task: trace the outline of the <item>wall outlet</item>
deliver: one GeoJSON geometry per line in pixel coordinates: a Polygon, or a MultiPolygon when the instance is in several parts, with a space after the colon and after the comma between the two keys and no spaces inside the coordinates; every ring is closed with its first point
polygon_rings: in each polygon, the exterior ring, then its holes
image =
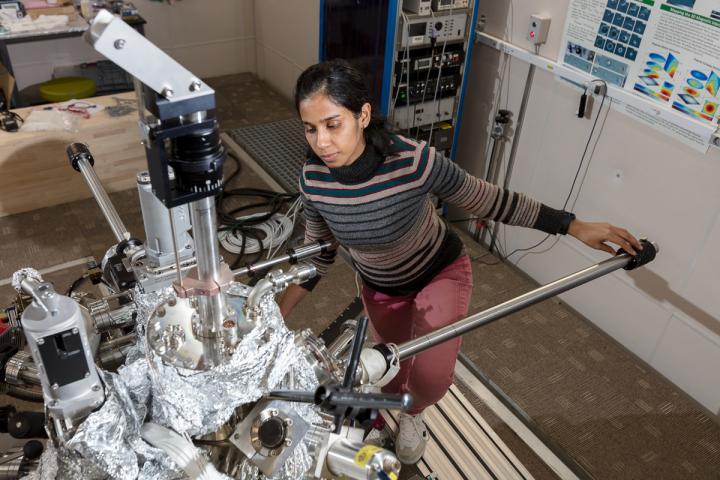
{"type": "Polygon", "coordinates": [[[535,45],[539,45],[545,43],[547,40],[551,19],[549,16],[543,15],[535,14],[530,16],[528,27],[527,39],[535,45]]]}

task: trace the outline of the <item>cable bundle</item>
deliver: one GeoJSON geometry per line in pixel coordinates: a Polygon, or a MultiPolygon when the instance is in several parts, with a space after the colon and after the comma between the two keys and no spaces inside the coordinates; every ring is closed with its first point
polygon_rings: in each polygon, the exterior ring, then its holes
{"type": "MultiPolygon", "coordinates": [[[[227,251],[237,255],[258,253],[264,250],[268,250],[268,258],[273,250],[278,250],[291,235],[294,227],[294,218],[279,213],[275,213],[265,220],[250,227],[228,229],[219,232],[218,236],[221,246],[227,251]],[[259,234],[251,236],[247,233],[248,228],[254,230],[259,234]]],[[[236,223],[246,223],[261,218],[267,218],[268,211],[236,218],[236,223]]]]}
{"type": "Polygon", "coordinates": [[[218,239],[222,247],[227,251],[239,257],[231,267],[236,269],[244,254],[256,254],[255,262],[260,259],[264,250],[268,251],[268,258],[281,249],[286,240],[292,235],[296,218],[301,206],[301,202],[298,194],[279,193],[271,190],[252,188],[228,188],[235,177],[240,173],[241,167],[239,160],[233,155],[229,154],[229,158],[235,161],[237,168],[225,181],[226,187],[219,196],[217,201],[219,217],[218,239]],[[262,200],[228,210],[226,203],[228,199],[233,197],[256,197],[262,200]],[[240,212],[258,208],[270,208],[265,211],[242,216],[236,216],[240,212]],[[282,213],[288,203],[291,204],[286,213],[282,213]]]}

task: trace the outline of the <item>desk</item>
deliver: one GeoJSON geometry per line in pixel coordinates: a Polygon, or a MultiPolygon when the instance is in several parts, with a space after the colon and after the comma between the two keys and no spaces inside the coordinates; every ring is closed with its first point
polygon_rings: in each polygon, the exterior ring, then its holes
{"type": "MultiPolygon", "coordinates": [[[[38,41],[77,36],[81,35],[90,28],[88,21],[78,14],[70,18],[68,24],[60,27],[38,31],[0,34],[0,61],[5,67],[10,74],[14,76],[11,59],[7,47],[8,44],[38,41]]],[[[123,20],[143,35],[146,22],[141,16],[133,16],[123,20]]],[[[12,93],[12,104],[17,107],[26,106],[18,96],[16,86],[12,93]]]]}
{"type": "MultiPolygon", "coordinates": [[[[88,144],[96,162],[95,169],[106,190],[110,192],[124,190],[136,186],[136,172],[147,169],[145,150],[140,141],[137,111],[121,117],[110,117],[105,110],[88,119],[78,118],[78,133],[61,131],[19,132],[12,133],[0,131],[0,217],[86,198],[92,196],[81,175],[71,168],[65,152],[67,145],[73,142],[83,142],[88,144]]],[[[86,100],[106,106],[116,105],[114,98],[134,99],[134,92],[88,99],[86,100]]],[[[25,119],[33,108],[24,108],[13,110],[25,119]]]]}

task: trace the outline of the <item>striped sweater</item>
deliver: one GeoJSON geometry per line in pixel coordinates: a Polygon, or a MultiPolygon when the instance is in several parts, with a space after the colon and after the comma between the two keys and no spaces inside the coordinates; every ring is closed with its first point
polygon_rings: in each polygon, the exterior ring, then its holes
{"type": "MultiPolygon", "coordinates": [[[[420,290],[441,270],[458,258],[462,252],[462,243],[437,213],[432,202],[431,194],[482,218],[520,226],[536,228],[549,233],[566,233],[572,214],[551,209],[519,193],[513,193],[474,177],[424,143],[417,143],[400,136],[391,136],[390,154],[383,159],[370,147],[350,166],[330,170],[319,158],[310,157],[303,167],[299,182],[306,220],[305,243],[324,240],[334,245],[330,251],[314,259],[320,278],[334,260],[338,243],[347,248],[362,279],[371,288],[392,295],[406,295],[420,290]]],[[[317,281],[306,287],[312,289],[317,281]]]]}

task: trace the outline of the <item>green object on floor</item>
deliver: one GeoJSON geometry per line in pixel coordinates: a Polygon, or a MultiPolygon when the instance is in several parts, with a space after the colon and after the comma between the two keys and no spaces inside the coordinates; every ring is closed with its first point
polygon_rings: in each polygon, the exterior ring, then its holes
{"type": "Polygon", "coordinates": [[[96,83],[91,79],[83,77],[61,77],[45,82],[40,85],[40,94],[43,99],[50,102],[60,102],[75,99],[79,99],[91,97],[96,94],[96,83]]]}

